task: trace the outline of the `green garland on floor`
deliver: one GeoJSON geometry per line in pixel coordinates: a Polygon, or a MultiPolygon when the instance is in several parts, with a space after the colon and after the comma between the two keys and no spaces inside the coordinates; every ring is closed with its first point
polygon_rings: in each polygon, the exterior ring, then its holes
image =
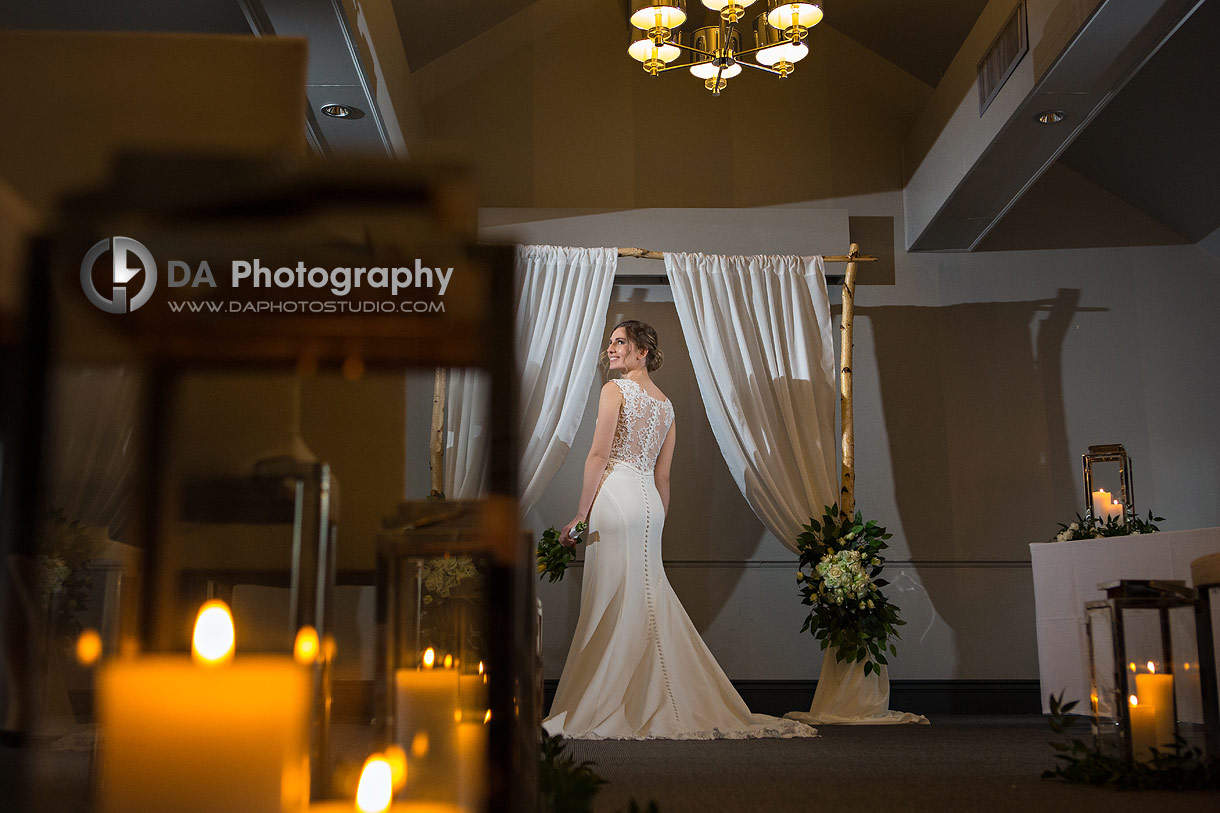
{"type": "Polygon", "coordinates": [[[1220,760],[1206,759],[1198,748],[1189,747],[1179,738],[1175,748],[1169,751],[1152,748],[1152,760],[1130,764],[1123,758],[1102,753],[1095,745],[1071,736],[1070,729],[1085,718],[1070,713],[1077,705],[1077,701],[1062,703],[1063,698],[1052,695],[1050,699],[1050,727],[1063,738],[1049,743],[1058,753],[1054,756],[1062,762],[1052,770],[1045,771],[1041,777],[1072,783],[1106,786],[1120,790],[1197,790],[1220,789],[1220,760]]]}
{"type": "MultiPolygon", "coordinates": [[[[543,729],[541,736],[539,771],[539,813],[592,813],[594,798],[608,782],[593,770],[595,763],[588,761],[577,763],[574,757],[566,752],[567,746],[562,735],[551,736],[543,729]]],[[[653,800],[644,809],[632,798],[626,813],[659,813],[659,808],[653,800]]]]}

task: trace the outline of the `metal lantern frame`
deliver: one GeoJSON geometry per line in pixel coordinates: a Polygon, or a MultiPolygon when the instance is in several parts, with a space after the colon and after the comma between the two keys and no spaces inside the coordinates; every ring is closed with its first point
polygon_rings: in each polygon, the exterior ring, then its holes
{"type": "MultiPolygon", "coordinates": [[[[178,379],[196,371],[249,371],[340,370],[355,359],[361,370],[467,368],[483,370],[490,379],[489,505],[497,519],[480,530],[497,570],[488,598],[489,611],[502,625],[488,644],[489,789],[500,809],[525,812],[536,808],[536,775],[520,768],[537,762],[539,708],[518,699],[517,686],[534,684],[534,552],[517,532],[516,384],[513,364],[512,247],[474,246],[473,215],[460,204],[469,199],[467,174],[455,168],[364,162],[295,165],[286,160],[136,155],[120,166],[109,187],[65,202],[53,231],[35,242],[32,252],[27,330],[21,349],[32,361],[18,372],[30,403],[20,416],[23,432],[37,438],[45,420],[46,361],[61,352],[139,366],[147,381],[138,411],[144,431],[136,480],[137,514],[132,543],[143,551],[145,564],[136,600],[124,602],[119,634],[130,651],[177,651],[182,630],[163,608],[165,597],[179,595],[163,535],[180,502],[171,486],[168,415],[178,379]],[[315,233],[298,222],[326,217],[345,228],[380,216],[379,227],[403,211],[412,215],[387,248],[405,256],[424,249],[463,265],[449,290],[448,308],[422,315],[364,314],[358,318],[283,310],[283,315],[219,322],[204,311],[169,313],[169,308],[143,308],[115,317],[89,305],[80,291],[81,258],[99,234],[191,234],[224,235],[232,224],[270,224],[310,247],[315,233]],[[181,190],[207,190],[193,196],[181,190]]],[[[294,500],[293,622],[317,624],[325,642],[335,572],[330,470],[289,468],[262,472],[269,481],[291,485],[294,500]]],[[[370,229],[365,240],[325,242],[328,258],[337,264],[366,265],[375,247],[370,229]]],[[[23,491],[34,491],[48,463],[34,442],[20,448],[23,491]]],[[[17,527],[36,527],[36,493],[21,501],[17,527]]],[[[316,763],[311,784],[315,797],[328,789],[316,763]]],[[[268,288],[259,294],[268,300],[290,296],[268,288]]],[[[330,707],[329,685],[318,702],[330,707]]],[[[298,245],[284,240],[283,252],[298,245]]]]}
{"type": "Polygon", "coordinates": [[[1202,694],[1203,721],[1207,753],[1215,757],[1220,755],[1220,667],[1217,661],[1216,633],[1214,607],[1220,608],[1220,583],[1212,583],[1209,578],[1205,584],[1198,577],[1194,579],[1197,596],[1196,609],[1196,632],[1198,640],[1198,656],[1202,694]]]}
{"type": "MultiPolygon", "coordinates": [[[[1185,673],[1178,670],[1181,652],[1175,653],[1175,642],[1170,615],[1174,610],[1185,611],[1183,617],[1191,621],[1192,629],[1179,644],[1194,648],[1197,644],[1197,600],[1195,591],[1182,582],[1122,580],[1099,585],[1106,593],[1106,599],[1086,603],[1093,733],[1098,750],[1112,750],[1116,732],[1120,750],[1129,764],[1137,760],[1128,698],[1134,695],[1132,674],[1128,661],[1126,612],[1151,610],[1158,613],[1162,670],[1157,673],[1182,678],[1185,673]],[[1107,660],[1111,660],[1112,668],[1107,670],[1107,660]]],[[[1172,684],[1174,740],[1189,732],[1183,730],[1178,699],[1180,692],[1190,691],[1187,681],[1178,679],[1172,684]]]]}
{"type": "Polygon", "coordinates": [[[1083,481],[1086,520],[1098,520],[1093,514],[1092,498],[1093,488],[1093,466],[1099,463],[1118,462],[1120,469],[1121,497],[1124,508],[1121,522],[1125,525],[1127,514],[1135,515],[1135,501],[1132,477],[1132,462],[1122,444],[1089,445],[1087,454],[1082,455],[1083,481]]]}

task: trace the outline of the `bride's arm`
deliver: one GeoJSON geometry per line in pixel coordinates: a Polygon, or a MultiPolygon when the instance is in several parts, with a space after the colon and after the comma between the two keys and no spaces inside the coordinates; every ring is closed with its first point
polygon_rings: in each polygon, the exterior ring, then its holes
{"type": "Polygon", "coordinates": [[[676,422],[670,426],[665,440],[659,452],[654,471],[654,478],[657,490],[660,496],[664,512],[667,516],[670,494],[670,470],[673,452],[676,441],[676,422]]]}
{"type": "Polygon", "coordinates": [[[562,530],[561,541],[571,542],[570,531],[579,522],[586,521],[608,460],[618,418],[623,402],[623,396],[618,386],[612,382],[607,382],[602,388],[599,399],[598,413],[591,448],[585,463],[582,491],[577,514],[562,530]]]}

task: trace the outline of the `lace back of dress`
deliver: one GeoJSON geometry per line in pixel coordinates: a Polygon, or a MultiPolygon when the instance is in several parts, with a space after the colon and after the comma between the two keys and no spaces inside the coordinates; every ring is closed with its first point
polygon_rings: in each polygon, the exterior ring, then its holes
{"type": "Polygon", "coordinates": [[[645,472],[650,472],[655,468],[655,463],[673,420],[673,408],[669,401],[660,401],[648,395],[639,384],[629,379],[615,379],[625,400],[619,415],[610,455],[612,460],[621,460],[645,472]]]}

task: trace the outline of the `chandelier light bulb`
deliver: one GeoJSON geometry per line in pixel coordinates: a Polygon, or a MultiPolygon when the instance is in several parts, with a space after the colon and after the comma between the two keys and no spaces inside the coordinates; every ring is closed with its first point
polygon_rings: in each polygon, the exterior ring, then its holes
{"type": "Polygon", "coordinates": [[[631,25],[645,31],[660,28],[671,30],[681,25],[686,20],[686,14],[684,8],[685,3],[668,0],[638,0],[633,6],[633,12],[630,18],[631,25]]]}
{"type": "Polygon", "coordinates": [[[668,44],[657,47],[648,37],[633,41],[628,49],[629,56],[646,65],[651,61],[656,61],[664,65],[677,59],[682,53],[676,45],[668,44]]]}
{"type": "Polygon", "coordinates": [[[806,2],[778,2],[771,0],[768,21],[772,26],[781,31],[790,38],[801,39],[808,30],[823,20],[823,11],[818,4],[806,2]]]}
{"type": "Polygon", "coordinates": [[[809,49],[805,43],[801,42],[797,43],[784,42],[759,51],[756,56],[757,61],[761,64],[790,72],[796,63],[808,55],[809,49]],[[778,66],[786,63],[785,69],[778,66]]]}
{"type": "Polygon", "coordinates": [[[704,6],[714,11],[718,11],[723,19],[731,23],[739,20],[744,12],[745,8],[754,3],[756,0],[702,0],[704,6]]]}
{"type": "MultiPolygon", "coordinates": [[[[717,74],[718,68],[714,61],[708,61],[691,66],[690,70],[692,74],[699,78],[706,80],[713,80],[717,74]]],[[[726,65],[721,73],[722,80],[726,80],[741,74],[742,68],[740,64],[734,62],[731,64],[726,65]]]]}

